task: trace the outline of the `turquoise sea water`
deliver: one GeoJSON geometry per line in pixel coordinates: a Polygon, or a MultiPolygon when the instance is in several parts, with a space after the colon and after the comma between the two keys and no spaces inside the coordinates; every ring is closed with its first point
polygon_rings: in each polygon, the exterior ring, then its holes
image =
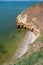
{"type": "Polygon", "coordinates": [[[29,7],[33,4],[38,3],[36,2],[32,2],[34,1],[30,2],[32,1],[28,2],[15,2],[17,1],[13,2],[7,1],[9,2],[4,1],[0,1],[0,37],[11,32],[14,32],[16,29],[16,24],[15,26],[16,22],[16,18],[19,13],[29,7]]]}
{"type": "Polygon", "coordinates": [[[3,49],[5,49],[5,51],[7,50],[10,56],[12,54],[19,43],[19,41],[21,41],[22,38],[23,38],[25,32],[24,30],[20,31],[17,29],[17,27],[16,27],[16,18],[21,11],[25,10],[25,9],[38,2],[33,2],[33,1],[31,2],[30,0],[29,2],[16,2],[16,1],[15,2],[11,2],[9,1],[7,2],[7,1],[0,1],[0,58],[3,55],[4,50],[3,49]],[[2,48],[4,48],[2,49],[2,48]],[[21,39],[20,38],[21,38],[21,39]],[[15,47],[15,48],[14,47],[15,47]],[[12,52],[11,52],[12,51],[12,52]]]}

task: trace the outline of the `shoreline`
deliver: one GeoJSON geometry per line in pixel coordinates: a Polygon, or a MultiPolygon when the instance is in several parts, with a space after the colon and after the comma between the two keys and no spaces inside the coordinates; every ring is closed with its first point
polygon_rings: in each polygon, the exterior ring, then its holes
{"type": "Polygon", "coordinates": [[[11,61],[13,61],[17,59],[17,58],[21,58],[27,51],[29,48],[30,44],[31,44],[40,36],[37,36],[32,32],[28,30],[25,35],[23,39],[17,49],[14,55],[11,59],[11,61]]]}
{"type": "Polygon", "coordinates": [[[13,58],[14,58],[18,50],[19,50],[21,45],[22,45],[24,40],[26,39],[28,31],[27,30],[23,38],[17,48],[13,56],[14,57],[11,57],[10,61],[11,60],[15,60],[13,58]]]}
{"type": "Polygon", "coordinates": [[[39,37],[39,35],[37,36],[34,33],[28,30],[28,31],[27,30],[25,35],[23,39],[17,49],[14,55],[13,55],[13,57],[10,58],[9,62],[3,63],[4,65],[6,65],[6,64],[12,64],[13,65],[17,59],[21,58],[26,53],[30,46],[30,44],[32,44],[34,41],[37,40],[38,37],[39,37]],[[25,44],[24,42],[26,42],[25,44]],[[33,35],[35,35],[33,36],[33,35]],[[32,34],[31,34],[32,33],[32,34]],[[35,38],[35,39],[34,38],[35,38]],[[28,39],[28,40],[27,39],[28,39]],[[27,41],[26,41],[27,40],[27,41]],[[21,45],[22,45],[22,46],[21,45]],[[20,47],[21,46],[21,47],[20,47]],[[25,49],[24,49],[25,48],[25,49]],[[20,51],[20,52],[19,52],[20,51]],[[20,55],[19,55],[20,54],[20,55]]]}

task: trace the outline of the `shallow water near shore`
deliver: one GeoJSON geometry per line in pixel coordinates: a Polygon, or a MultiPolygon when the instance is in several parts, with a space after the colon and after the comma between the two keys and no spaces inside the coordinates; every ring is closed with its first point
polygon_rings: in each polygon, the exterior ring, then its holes
{"type": "Polygon", "coordinates": [[[17,29],[16,24],[16,18],[20,12],[31,6],[33,4],[37,2],[0,2],[0,59],[1,61],[0,62],[4,61],[6,59],[10,58],[12,56],[16,49],[19,44],[24,36],[26,31],[25,29],[17,29]],[[21,5],[21,6],[20,7],[20,5],[21,5]]]}

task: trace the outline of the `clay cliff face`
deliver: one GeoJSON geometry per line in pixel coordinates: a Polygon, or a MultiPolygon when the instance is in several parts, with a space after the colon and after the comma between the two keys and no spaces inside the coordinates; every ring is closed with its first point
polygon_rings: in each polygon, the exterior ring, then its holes
{"type": "Polygon", "coordinates": [[[36,25],[37,23],[37,28],[38,26],[41,30],[42,29],[43,23],[43,3],[40,3],[36,4],[36,5],[29,8],[27,10],[22,13],[22,17],[24,14],[27,14],[27,23],[35,24],[36,25]]]}
{"type": "Polygon", "coordinates": [[[31,30],[32,31],[35,33],[36,32],[38,33],[37,31],[35,31],[35,29],[39,29],[43,31],[43,3],[38,3],[38,4],[36,4],[35,6],[31,6],[31,7],[21,13],[20,15],[18,15],[18,17],[17,17],[17,26],[22,27],[31,30]],[[34,31],[35,31],[35,32],[34,31]]]}

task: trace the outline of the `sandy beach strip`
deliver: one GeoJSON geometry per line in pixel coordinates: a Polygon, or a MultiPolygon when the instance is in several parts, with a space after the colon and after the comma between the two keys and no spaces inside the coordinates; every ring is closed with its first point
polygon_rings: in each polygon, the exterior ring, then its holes
{"type": "Polygon", "coordinates": [[[39,36],[34,36],[36,35],[32,32],[28,30],[25,35],[22,41],[18,47],[13,57],[12,56],[12,60],[17,60],[15,59],[19,58],[26,53],[29,48],[30,44],[32,44],[38,37],[39,36]]]}

